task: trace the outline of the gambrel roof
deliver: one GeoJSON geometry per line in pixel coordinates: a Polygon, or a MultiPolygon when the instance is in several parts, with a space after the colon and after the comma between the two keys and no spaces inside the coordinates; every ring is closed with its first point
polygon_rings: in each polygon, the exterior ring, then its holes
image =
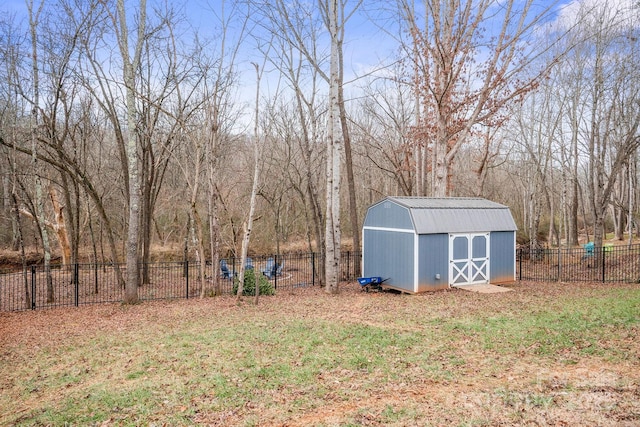
{"type": "Polygon", "coordinates": [[[462,233],[488,232],[495,231],[516,231],[517,227],[507,206],[481,198],[442,198],[420,197],[387,197],[376,204],[392,202],[409,210],[414,229],[417,234],[462,233]]]}

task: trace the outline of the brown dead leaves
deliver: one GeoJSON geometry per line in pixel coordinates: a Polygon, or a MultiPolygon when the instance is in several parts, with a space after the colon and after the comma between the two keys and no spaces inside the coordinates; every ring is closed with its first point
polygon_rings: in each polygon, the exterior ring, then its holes
{"type": "MultiPolygon", "coordinates": [[[[630,426],[640,424],[640,345],[634,332],[599,344],[624,349],[631,357],[624,363],[611,363],[596,357],[577,360],[567,360],[535,357],[535,348],[509,354],[495,354],[479,351],[463,330],[458,335],[454,352],[464,363],[434,354],[433,359],[444,371],[456,372],[451,378],[420,378],[420,370],[406,362],[403,377],[376,387],[376,375],[382,375],[374,369],[364,382],[357,370],[347,371],[340,367],[320,373],[315,381],[329,389],[321,405],[290,413],[281,408],[291,408],[288,401],[271,407],[251,407],[252,401],[244,407],[214,411],[201,410],[216,400],[216,395],[199,396],[200,402],[183,402],[165,410],[181,413],[198,408],[191,420],[199,425],[236,425],[254,421],[259,425],[289,426],[353,424],[367,426],[396,425],[457,425],[472,421],[479,425],[575,425],[630,426]]],[[[553,308],[565,297],[588,298],[601,294],[603,289],[620,289],[638,285],[533,283],[519,283],[512,286],[516,291],[503,294],[482,294],[453,290],[411,296],[389,293],[363,293],[356,283],[343,283],[339,295],[327,295],[322,288],[310,287],[279,291],[276,296],[262,297],[256,307],[249,296],[238,304],[233,296],[201,299],[148,302],[133,306],[113,304],[17,313],[0,313],[0,365],[19,369],[37,354],[48,352],[61,375],[90,371],[85,376],[100,376],[104,382],[112,377],[127,378],[124,372],[99,372],[100,366],[86,366],[82,360],[57,361],[55,357],[68,345],[80,346],[106,331],[121,338],[140,336],[140,331],[163,330],[179,336],[182,325],[213,319],[233,325],[244,320],[261,322],[280,321],[293,318],[313,321],[369,325],[402,333],[419,333],[425,326],[440,332],[438,320],[492,313],[514,316],[524,310],[553,308]],[[411,320],[401,323],[393,321],[399,316],[411,320]]],[[[309,391],[292,385],[273,395],[273,401],[304,394],[309,391]]],[[[177,360],[156,368],[179,377],[182,364],[177,360]]],[[[127,370],[127,354],[119,354],[120,349],[107,347],[101,350],[122,361],[121,370],[127,370]]],[[[14,378],[0,378],[0,388],[8,392],[14,388],[14,378]]],[[[32,393],[32,399],[54,398],[42,387],[32,393]]],[[[403,364],[401,353],[387,363],[403,364]]],[[[153,348],[139,347],[135,351],[153,353],[153,348]]],[[[203,357],[195,342],[193,354],[203,357]]],[[[106,425],[119,424],[115,417],[106,425]]]]}

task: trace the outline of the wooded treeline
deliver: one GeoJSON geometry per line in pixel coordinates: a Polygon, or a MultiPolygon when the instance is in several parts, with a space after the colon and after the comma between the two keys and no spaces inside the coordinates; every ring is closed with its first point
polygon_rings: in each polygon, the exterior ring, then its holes
{"type": "MultiPolygon", "coordinates": [[[[319,252],[326,261],[321,276],[329,292],[337,292],[340,241],[359,249],[360,226],[367,206],[386,195],[445,196],[481,196],[510,206],[519,227],[519,241],[535,248],[543,244],[570,246],[592,239],[599,248],[607,231],[628,240],[638,229],[638,146],[640,142],[640,5],[632,0],[559,2],[542,7],[533,1],[497,0],[410,2],[241,0],[212,3],[197,12],[207,24],[206,34],[190,25],[187,10],[163,2],[111,0],[26,1],[24,17],[7,11],[0,20],[0,100],[1,246],[24,254],[25,247],[39,247],[48,266],[52,252],[65,263],[127,261],[127,276],[120,275],[129,302],[136,302],[136,287],[147,282],[147,271],[129,267],[151,261],[153,253],[179,253],[202,262],[201,277],[217,277],[219,256],[299,250],[319,252]],[[351,40],[369,38],[370,60],[361,72],[344,62],[351,40]]],[[[220,290],[203,288],[203,296],[220,290]]]]}

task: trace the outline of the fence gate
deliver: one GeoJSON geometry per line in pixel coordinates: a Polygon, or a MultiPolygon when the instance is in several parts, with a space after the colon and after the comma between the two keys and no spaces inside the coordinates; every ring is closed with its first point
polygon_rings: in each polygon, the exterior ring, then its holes
{"type": "Polygon", "coordinates": [[[449,283],[451,286],[486,283],[489,283],[489,233],[484,233],[480,234],[450,234],[449,239],[449,283]]]}

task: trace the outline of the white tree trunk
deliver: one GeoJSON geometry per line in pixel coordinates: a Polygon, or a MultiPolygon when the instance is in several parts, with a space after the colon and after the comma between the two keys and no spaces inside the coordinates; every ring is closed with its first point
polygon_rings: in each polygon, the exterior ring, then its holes
{"type": "Polygon", "coordinates": [[[340,227],[340,170],[343,147],[342,141],[338,92],[340,83],[339,66],[339,51],[338,0],[329,0],[329,31],[331,39],[329,103],[329,116],[327,144],[327,167],[326,176],[327,182],[326,205],[326,230],[325,234],[326,256],[325,262],[326,292],[333,294],[338,293],[340,258],[341,232],[340,227]]]}
{"type": "Polygon", "coordinates": [[[191,234],[193,243],[196,249],[196,261],[198,264],[198,280],[203,291],[205,288],[205,271],[206,265],[204,253],[204,226],[197,208],[197,202],[200,184],[202,149],[202,145],[198,142],[195,148],[195,160],[193,180],[191,186],[190,208],[191,222],[191,234]]]}
{"type": "MultiPolygon", "coordinates": [[[[261,72],[258,65],[254,63],[257,77],[257,82],[255,103],[254,132],[254,170],[248,217],[243,228],[243,237],[241,249],[241,261],[239,273],[239,283],[237,295],[237,300],[240,301],[243,291],[245,267],[252,229],[256,203],[257,194],[260,176],[260,156],[261,152],[260,147],[261,145],[258,131],[259,109],[259,101],[261,72]]],[[[259,277],[254,270],[255,284],[255,303],[258,304],[259,292],[259,277]]]]}
{"type": "Polygon", "coordinates": [[[141,196],[140,191],[140,182],[138,165],[136,121],[135,86],[135,74],[139,64],[141,51],[144,40],[146,17],[146,0],[140,0],[138,31],[135,50],[132,59],[129,50],[129,38],[126,13],[124,0],[117,0],[117,6],[119,25],[118,43],[123,61],[123,77],[126,93],[127,138],[126,145],[126,151],[130,194],[129,195],[129,212],[126,251],[127,276],[124,302],[128,304],[134,304],[138,302],[138,287],[139,283],[138,260],[139,218],[141,196]]]}

